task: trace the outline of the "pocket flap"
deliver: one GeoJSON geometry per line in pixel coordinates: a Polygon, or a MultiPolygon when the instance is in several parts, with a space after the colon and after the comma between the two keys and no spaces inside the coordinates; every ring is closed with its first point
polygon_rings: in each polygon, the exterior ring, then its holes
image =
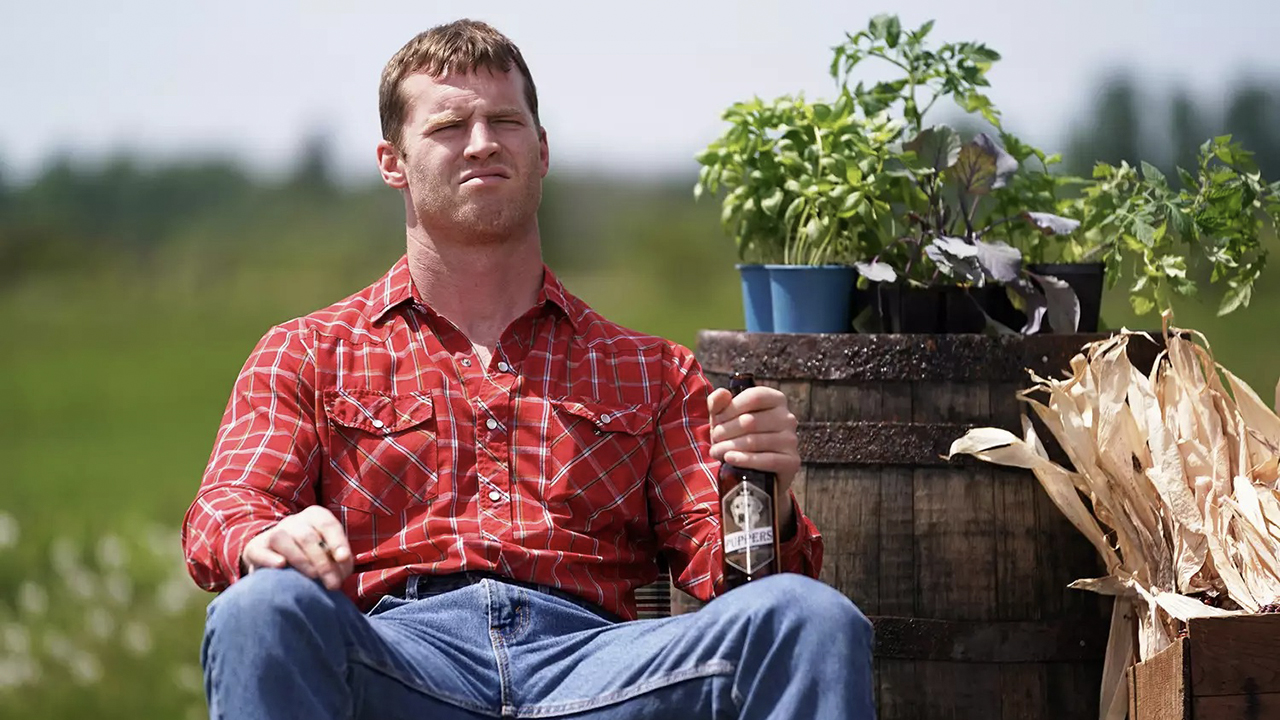
{"type": "Polygon", "coordinates": [[[433,412],[431,398],[425,394],[419,393],[399,395],[364,389],[326,390],[323,395],[327,416],[337,424],[374,434],[385,435],[405,431],[430,419],[433,412]]]}
{"type": "Polygon", "coordinates": [[[638,435],[647,431],[654,422],[652,405],[607,405],[593,400],[577,399],[561,399],[552,401],[555,406],[567,413],[591,421],[599,430],[607,432],[624,432],[638,435]]]}

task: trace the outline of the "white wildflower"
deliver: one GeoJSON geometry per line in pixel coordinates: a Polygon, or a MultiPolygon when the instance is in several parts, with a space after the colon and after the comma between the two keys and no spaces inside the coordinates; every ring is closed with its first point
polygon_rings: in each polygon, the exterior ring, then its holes
{"type": "Polygon", "coordinates": [[[106,596],[115,603],[122,606],[126,605],[132,600],[133,594],[133,586],[131,580],[128,575],[122,572],[116,572],[106,578],[105,583],[106,596]]]}
{"type": "Polygon", "coordinates": [[[19,610],[26,615],[35,616],[43,615],[48,607],[48,595],[43,587],[31,581],[24,581],[19,588],[17,602],[19,610]]]}
{"type": "Polygon", "coordinates": [[[61,574],[61,578],[66,589],[76,598],[82,600],[97,599],[99,584],[93,573],[83,567],[78,566],[69,569],[61,574]]]}
{"type": "Polygon", "coordinates": [[[203,691],[203,677],[199,668],[193,665],[185,664],[174,669],[173,674],[173,681],[178,688],[186,692],[193,693],[198,693],[203,691]]]}
{"type": "Polygon", "coordinates": [[[99,567],[106,569],[118,569],[124,566],[129,558],[125,545],[117,535],[109,534],[102,537],[97,544],[97,556],[99,567]]]}
{"type": "Polygon", "coordinates": [[[60,575],[64,576],[76,573],[80,568],[80,553],[74,541],[65,536],[60,536],[53,541],[50,550],[51,563],[55,571],[60,575]]]}
{"type": "Polygon", "coordinates": [[[150,553],[156,558],[165,559],[182,560],[180,531],[173,528],[157,525],[150,525],[146,531],[146,545],[150,553]]]}
{"type": "Polygon", "coordinates": [[[96,640],[105,641],[115,632],[116,621],[107,610],[99,606],[95,606],[88,611],[85,616],[87,634],[96,640]]]}
{"type": "Polygon", "coordinates": [[[83,650],[78,650],[68,660],[67,665],[74,680],[81,685],[87,685],[95,683],[101,679],[103,672],[101,664],[95,656],[83,650]]]}
{"type": "Polygon", "coordinates": [[[6,623],[0,631],[0,640],[6,653],[11,655],[20,656],[29,654],[31,649],[31,638],[29,630],[23,625],[16,623],[6,623]]]}
{"type": "Polygon", "coordinates": [[[16,546],[19,538],[19,527],[17,521],[13,516],[0,511],[0,550],[16,546]]]}
{"type": "Polygon", "coordinates": [[[55,630],[51,630],[44,635],[44,646],[46,655],[55,660],[67,662],[78,650],[67,637],[61,633],[55,630]]]}
{"type": "Polygon", "coordinates": [[[145,655],[151,650],[153,645],[151,632],[147,626],[137,621],[130,621],[123,627],[121,641],[126,650],[137,656],[145,655]]]}
{"type": "Polygon", "coordinates": [[[187,577],[174,575],[164,580],[157,589],[156,598],[156,603],[163,614],[174,615],[183,611],[200,590],[187,577]]]}
{"type": "Polygon", "coordinates": [[[30,657],[9,657],[0,659],[0,690],[11,689],[33,684],[40,678],[41,673],[39,665],[30,657]]]}

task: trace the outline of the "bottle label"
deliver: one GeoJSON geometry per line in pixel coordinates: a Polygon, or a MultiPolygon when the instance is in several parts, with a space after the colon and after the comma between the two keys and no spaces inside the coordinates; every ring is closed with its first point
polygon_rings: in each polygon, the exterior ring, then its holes
{"type": "Polygon", "coordinates": [[[724,527],[724,550],[726,563],[749,575],[755,574],[774,559],[773,505],[771,496],[758,486],[748,482],[741,482],[726,492],[722,500],[722,520],[724,527]]]}

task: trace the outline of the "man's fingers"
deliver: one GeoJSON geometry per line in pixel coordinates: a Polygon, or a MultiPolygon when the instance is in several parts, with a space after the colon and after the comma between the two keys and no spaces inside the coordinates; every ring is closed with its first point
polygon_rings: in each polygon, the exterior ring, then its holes
{"type": "Polygon", "coordinates": [[[794,432],[780,431],[767,433],[753,433],[715,442],[710,449],[712,457],[719,460],[725,460],[737,465],[737,463],[725,457],[734,453],[757,454],[769,453],[790,454],[798,457],[797,450],[798,441],[794,432]]]}
{"type": "Polygon", "coordinates": [[[338,520],[329,512],[315,514],[310,518],[313,528],[319,535],[327,551],[334,561],[342,563],[350,559],[351,554],[347,538],[343,528],[338,520]]]}
{"type": "Polygon", "coordinates": [[[331,554],[331,548],[315,526],[301,530],[302,537],[298,539],[298,545],[303,549],[315,572],[312,576],[322,581],[327,589],[337,589],[345,578],[341,574],[341,570],[331,554]]]}
{"type": "Polygon", "coordinates": [[[264,546],[251,545],[245,547],[244,560],[247,569],[251,572],[256,569],[265,567],[274,568],[284,568],[287,564],[286,557],[264,546]]]}
{"type": "Polygon", "coordinates": [[[716,422],[717,416],[724,412],[730,405],[734,398],[733,394],[726,389],[721,388],[713,391],[708,395],[708,410],[713,423],[716,422]]]}
{"type": "Polygon", "coordinates": [[[711,441],[715,443],[747,435],[765,433],[794,433],[798,426],[797,418],[784,408],[775,408],[768,411],[758,413],[748,412],[736,416],[714,426],[711,433],[711,441]]]}

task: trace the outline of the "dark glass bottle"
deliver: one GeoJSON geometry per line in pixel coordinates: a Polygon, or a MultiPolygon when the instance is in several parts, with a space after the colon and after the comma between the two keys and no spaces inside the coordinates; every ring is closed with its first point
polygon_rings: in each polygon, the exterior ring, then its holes
{"type": "MultiPolygon", "coordinates": [[[[772,473],[736,467],[724,462],[719,469],[718,482],[721,501],[722,541],[724,552],[724,590],[728,591],[755,579],[781,572],[777,510],[778,506],[776,474],[772,473]]],[[[734,373],[728,388],[735,396],[755,385],[753,375],[748,373],[734,373]]]]}

